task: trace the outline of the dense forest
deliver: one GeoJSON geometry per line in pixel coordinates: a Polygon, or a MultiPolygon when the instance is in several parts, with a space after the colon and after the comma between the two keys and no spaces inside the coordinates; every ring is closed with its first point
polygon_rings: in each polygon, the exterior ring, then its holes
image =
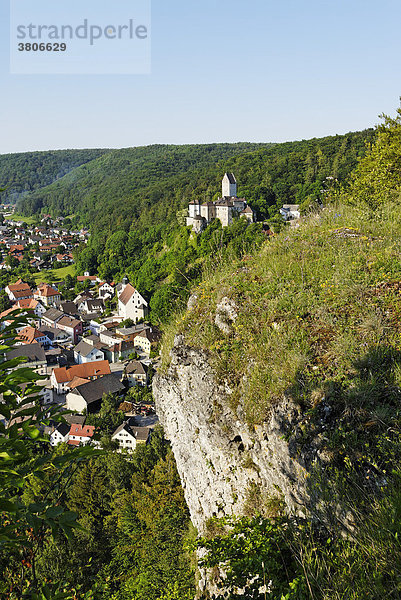
{"type": "Polygon", "coordinates": [[[78,167],[99,157],[109,150],[90,149],[88,150],[69,150],[28,152],[13,154],[0,155],[0,175],[1,187],[6,188],[0,199],[4,203],[13,203],[20,198],[30,193],[41,189],[53,183],[78,167]]]}

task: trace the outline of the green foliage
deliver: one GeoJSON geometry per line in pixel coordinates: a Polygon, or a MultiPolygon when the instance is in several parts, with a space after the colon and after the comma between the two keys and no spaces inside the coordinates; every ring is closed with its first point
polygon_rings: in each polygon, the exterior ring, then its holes
{"type": "Polygon", "coordinates": [[[41,152],[30,152],[4,155],[0,156],[0,180],[6,188],[1,201],[13,202],[22,196],[45,187],[79,166],[108,152],[107,150],[100,150],[90,149],[88,150],[68,150],[41,152]]]}
{"type": "Polygon", "coordinates": [[[117,402],[115,398],[112,394],[105,394],[103,397],[99,413],[91,414],[87,416],[86,423],[89,425],[94,425],[103,434],[110,436],[124,420],[124,413],[117,410],[117,402]]]}
{"type": "Polygon", "coordinates": [[[399,107],[395,119],[382,114],[383,123],[377,127],[377,133],[374,144],[369,146],[367,154],[360,162],[352,177],[351,183],[345,194],[350,202],[362,204],[366,208],[377,209],[390,200],[394,200],[400,192],[401,186],[401,110],[399,107]]]}
{"type": "Polygon", "coordinates": [[[212,538],[200,538],[196,546],[206,552],[206,556],[200,561],[200,565],[209,569],[210,577],[214,573],[218,587],[222,590],[221,595],[215,596],[216,600],[227,598],[231,600],[255,600],[270,597],[285,600],[307,598],[305,581],[287,540],[288,519],[282,518],[272,520],[256,517],[252,519],[246,518],[233,518],[219,519],[219,527],[224,529],[224,532],[212,538]]]}
{"type": "Polygon", "coordinates": [[[9,598],[72,598],[73,592],[67,594],[62,579],[54,585],[44,585],[37,572],[38,557],[47,540],[55,537],[70,538],[77,525],[75,513],[62,506],[60,502],[70,478],[80,463],[96,453],[92,448],[75,449],[64,455],[52,453],[48,441],[41,435],[41,427],[49,423],[49,418],[57,421],[64,420],[58,407],[41,409],[37,395],[40,389],[36,382],[43,377],[22,366],[24,357],[7,361],[6,353],[14,343],[15,327],[28,323],[28,317],[20,317],[17,310],[13,325],[5,327],[1,335],[0,390],[2,397],[0,411],[3,419],[0,423],[0,506],[1,510],[0,557],[0,595],[9,598]],[[28,485],[32,486],[31,493],[27,492],[28,485]],[[25,388],[22,394],[20,386],[24,384],[25,388]]]}

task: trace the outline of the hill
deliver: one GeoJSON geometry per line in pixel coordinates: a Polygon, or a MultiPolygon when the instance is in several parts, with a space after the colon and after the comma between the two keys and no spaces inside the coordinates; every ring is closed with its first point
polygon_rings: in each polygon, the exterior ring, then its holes
{"type": "Polygon", "coordinates": [[[62,177],[77,167],[94,159],[108,152],[107,150],[87,149],[89,150],[68,150],[33,152],[0,155],[0,176],[1,188],[8,188],[1,196],[1,202],[13,203],[25,195],[45,187],[62,177]]]}

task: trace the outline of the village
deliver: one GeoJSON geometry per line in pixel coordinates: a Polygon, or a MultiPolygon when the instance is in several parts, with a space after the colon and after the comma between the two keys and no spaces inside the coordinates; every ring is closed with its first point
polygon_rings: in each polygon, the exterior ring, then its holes
{"type": "MultiPolygon", "coordinates": [[[[41,407],[50,410],[55,404],[67,411],[64,423],[52,423],[41,432],[48,436],[52,447],[64,441],[71,446],[90,443],[99,445],[97,426],[86,422],[100,411],[104,398],[112,399],[114,413],[125,414],[122,422],[110,433],[115,449],[133,451],[137,445],[147,443],[157,419],[151,394],[148,389],[153,372],[160,332],[145,322],[148,315],[148,304],[126,277],[118,284],[99,281],[99,277],[87,275],[78,278],[89,287],[72,300],[65,300],[57,286],[40,282],[35,290],[20,279],[6,286],[5,291],[12,306],[0,314],[2,330],[12,325],[17,335],[12,348],[5,354],[6,361],[24,357],[23,366],[31,368],[43,377],[38,383],[41,389],[39,396],[41,407]],[[109,316],[105,316],[105,302],[115,298],[116,308],[109,316]],[[17,321],[21,316],[26,316],[23,323],[17,321]]],[[[10,369],[20,368],[21,363],[10,369]]],[[[25,396],[22,388],[21,399],[25,396]]]]}
{"type": "MultiPolygon", "coordinates": [[[[3,219],[0,226],[2,255],[0,265],[7,273],[7,280],[16,280],[15,269],[24,262],[27,267],[27,281],[21,278],[4,286],[3,299],[8,307],[0,313],[1,328],[14,327],[17,336],[12,349],[6,353],[6,360],[24,357],[24,366],[31,368],[44,378],[40,382],[40,402],[43,409],[56,405],[67,411],[64,423],[52,423],[41,432],[48,436],[51,446],[64,442],[71,446],[90,443],[99,445],[99,430],[92,416],[99,415],[108,397],[115,413],[119,413],[121,422],[108,434],[116,449],[133,451],[138,444],[147,443],[157,419],[149,386],[157,363],[157,350],[161,333],[147,322],[149,310],[148,302],[131,284],[126,276],[119,283],[103,281],[96,275],[85,274],[58,282],[55,277],[49,278],[44,276],[70,265],[75,272],[73,251],[89,240],[89,230],[70,231],[65,218],[44,215],[37,225],[29,225],[10,214],[8,222],[3,219]],[[15,318],[25,316],[24,322],[15,324],[15,318]]],[[[197,235],[215,219],[220,219],[223,228],[231,225],[235,218],[245,217],[249,224],[256,221],[255,213],[245,199],[237,197],[237,182],[234,174],[225,172],[222,182],[222,197],[213,202],[192,201],[189,205],[186,224],[197,235]]],[[[296,222],[299,217],[298,205],[284,205],[280,212],[283,219],[296,222]]]]}
{"type": "Polygon", "coordinates": [[[61,217],[53,218],[49,215],[44,215],[38,225],[29,225],[25,222],[14,218],[12,213],[7,220],[1,213],[0,230],[0,268],[10,271],[25,260],[27,266],[32,272],[52,269],[74,264],[73,250],[81,244],[86,244],[89,238],[89,233],[88,229],[74,230],[68,229],[64,224],[65,219],[61,217]]]}

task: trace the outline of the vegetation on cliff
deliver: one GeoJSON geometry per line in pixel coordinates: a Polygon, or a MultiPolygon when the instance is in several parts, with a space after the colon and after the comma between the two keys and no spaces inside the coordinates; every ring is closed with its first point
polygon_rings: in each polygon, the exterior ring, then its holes
{"type": "Polygon", "coordinates": [[[265,598],[264,579],[278,578],[270,585],[286,598],[358,599],[399,598],[401,593],[400,531],[401,387],[401,245],[400,207],[401,111],[394,120],[387,117],[377,133],[377,141],[359,165],[349,185],[333,194],[323,210],[312,213],[297,227],[289,227],[264,243],[259,251],[209,270],[193,292],[190,309],[180,314],[173,325],[166,329],[163,360],[166,365],[173,336],[179,332],[191,347],[205,350],[218,378],[231,389],[226,401],[251,427],[265,420],[275,405],[286,395],[298,404],[302,419],[295,431],[288,428],[285,437],[300,453],[318,442],[322,461],[318,461],[308,487],[319,501],[312,521],[286,518],[279,527],[285,552],[290,551],[287,568],[266,572],[266,565],[276,565],[281,555],[277,544],[256,552],[254,529],[247,521],[223,531],[212,544],[205,540],[200,543],[208,552],[208,565],[227,569],[232,581],[231,598],[237,598],[235,588],[243,586],[240,575],[246,563],[251,584],[245,598],[265,598]],[[225,324],[215,317],[223,305],[230,305],[225,324]],[[246,541],[246,552],[238,549],[238,538],[246,541]]]}

